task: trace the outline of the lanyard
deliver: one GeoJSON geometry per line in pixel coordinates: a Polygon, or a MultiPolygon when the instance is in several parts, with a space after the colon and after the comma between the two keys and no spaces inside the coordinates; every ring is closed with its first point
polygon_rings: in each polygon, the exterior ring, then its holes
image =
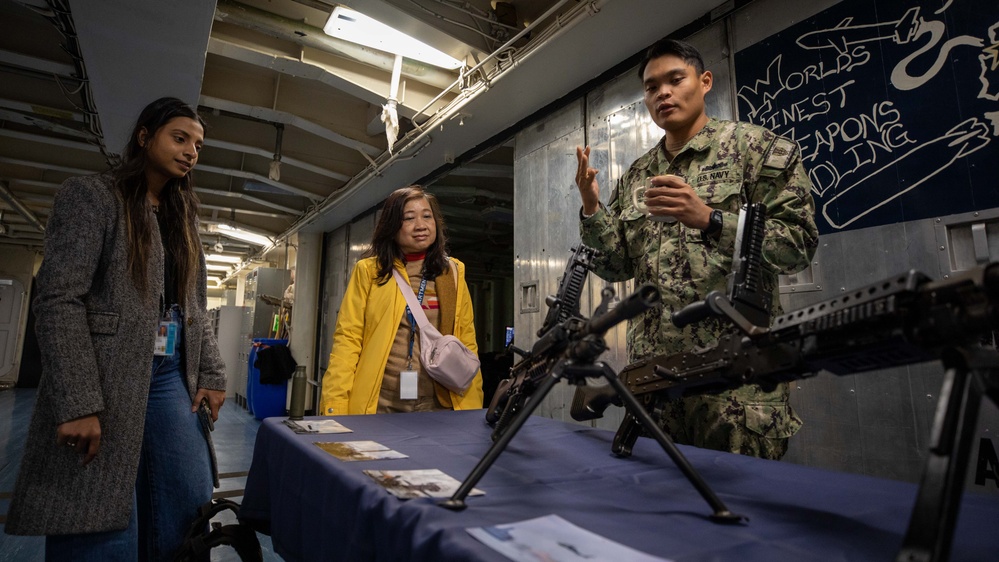
{"type": "MultiPolygon", "coordinates": [[[[408,368],[412,369],[412,355],[415,337],[416,321],[408,305],[406,307],[406,312],[411,328],[411,333],[407,361],[408,359],[408,368]]],[[[422,305],[425,289],[427,284],[427,280],[426,276],[423,276],[420,284],[419,291],[417,294],[417,300],[422,305]]]]}

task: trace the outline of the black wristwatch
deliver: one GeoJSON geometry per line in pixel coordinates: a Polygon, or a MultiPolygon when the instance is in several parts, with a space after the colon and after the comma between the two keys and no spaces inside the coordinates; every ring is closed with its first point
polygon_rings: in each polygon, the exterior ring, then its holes
{"type": "Polygon", "coordinates": [[[710,235],[712,236],[721,231],[723,224],[723,214],[721,210],[716,209],[711,212],[708,225],[702,232],[706,235],[710,235]]]}

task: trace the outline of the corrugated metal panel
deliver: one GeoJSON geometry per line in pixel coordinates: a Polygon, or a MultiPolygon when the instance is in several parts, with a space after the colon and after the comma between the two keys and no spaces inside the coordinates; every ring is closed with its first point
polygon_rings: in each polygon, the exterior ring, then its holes
{"type": "MultiPolygon", "coordinates": [[[[515,299],[515,345],[528,350],[534,344],[546,314],[545,297],[557,292],[558,283],[570,256],[570,250],[579,240],[578,227],[566,218],[578,213],[578,193],[573,183],[575,168],[574,146],[582,143],[582,104],[575,103],[517,134],[514,168],[514,214],[515,218],[514,241],[515,252],[514,281],[517,292],[515,299]]],[[[557,419],[568,419],[566,408],[571,401],[571,390],[563,382],[551,392],[535,413],[557,419]]]]}
{"type": "Polygon", "coordinates": [[[347,225],[341,227],[326,235],[326,263],[324,275],[322,310],[322,324],[319,337],[320,355],[320,367],[324,372],[328,363],[337,316],[350,275],[356,262],[369,245],[374,228],[376,213],[372,213],[359,218],[347,225]]]}
{"type": "Polygon", "coordinates": [[[348,271],[346,267],[347,247],[347,233],[350,225],[345,225],[325,235],[325,270],[323,276],[323,282],[321,308],[321,324],[319,336],[319,360],[320,370],[324,373],[329,361],[329,357],[332,347],[332,341],[337,315],[346,286],[348,271]]]}

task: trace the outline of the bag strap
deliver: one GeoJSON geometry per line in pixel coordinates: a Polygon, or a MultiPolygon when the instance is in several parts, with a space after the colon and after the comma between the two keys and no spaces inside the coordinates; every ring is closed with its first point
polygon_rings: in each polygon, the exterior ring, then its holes
{"type": "Polygon", "coordinates": [[[214,547],[222,544],[232,546],[243,562],[262,562],[262,551],[255,532],[249,525],[239,520],[240,504],[224,498],[216,498],[199,507],[196,519],[192,524],[175,558],[175,562],[184,562],[203,559],[205,554],[214,547]],[[216,514],[227,509],[236,515],[238,523],[225,525],[209,520],[216,514]]]}
{"type": "Polygon", "coordinates": [[[410,286],[402,277],[401,273],[397,270],[393,268],[393,276],[407,302],[411,312],[421,330],[430,325],[430,323],[410,286]]]}

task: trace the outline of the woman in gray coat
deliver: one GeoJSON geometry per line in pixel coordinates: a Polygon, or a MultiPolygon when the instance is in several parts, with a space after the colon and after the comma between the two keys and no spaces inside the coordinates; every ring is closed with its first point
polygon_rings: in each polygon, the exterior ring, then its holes
{"type": "Polygon", "coordinates": [[[198,230],[198,204],[190,174],[204,140],[204,124],[194,109],[173,98],[163,98],[147,106],[138,118],[120,165],[106,174],[68,179],[58,194],[46,230],[45,256],[37,278],[38,292],[34,303],[43,369],[23,460],[4,530],[10,534],[45,535],[47,560],[170,560],[177,551],[200,505],[209,501],[217,475],[207,419],[216,420],[226,392],[224,368],[206,311],[206,270],[198,230]]]}

